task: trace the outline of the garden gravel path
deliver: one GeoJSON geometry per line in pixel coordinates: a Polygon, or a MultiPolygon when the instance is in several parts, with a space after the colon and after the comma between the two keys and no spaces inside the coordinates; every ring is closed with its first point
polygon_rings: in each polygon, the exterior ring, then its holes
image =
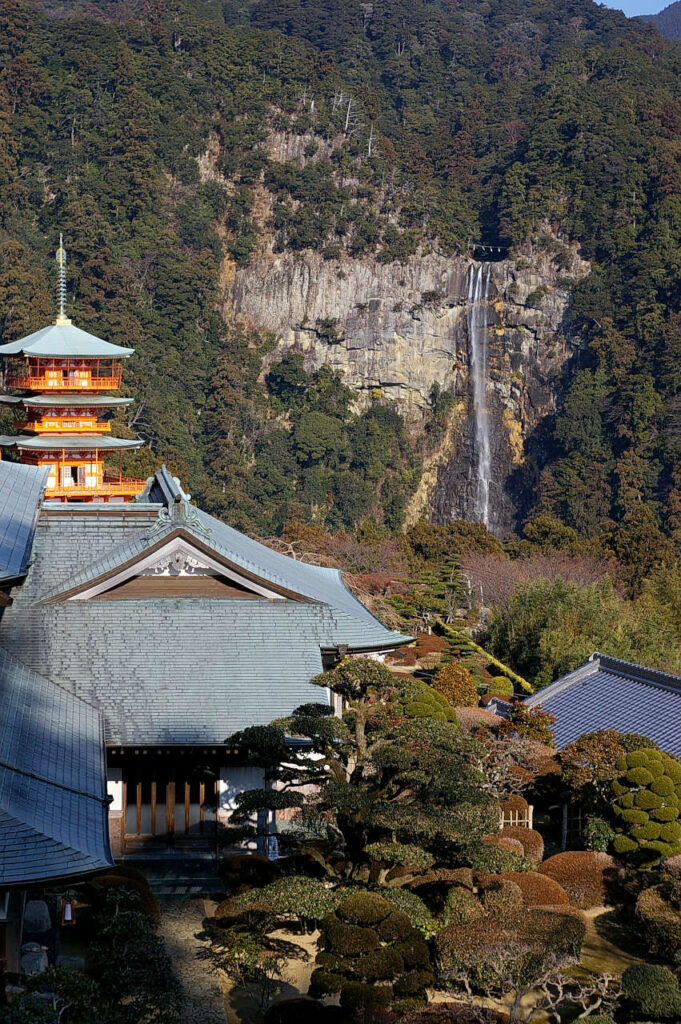
{"type": "Polygon", "coordinates": [[[211,970],[208,959],[202,958],[202,953],[210,947],[208,941],[201,938],[204,920],[211,912],[203,898],[189,899],[162,897],[159,901],[161,919],[158,931],[164,942],[175,971],[184,988],[185,1000],[182,1018],[183,1024],[226,1024],[227,1020],[222,992],[218,974],[211,970]]]}

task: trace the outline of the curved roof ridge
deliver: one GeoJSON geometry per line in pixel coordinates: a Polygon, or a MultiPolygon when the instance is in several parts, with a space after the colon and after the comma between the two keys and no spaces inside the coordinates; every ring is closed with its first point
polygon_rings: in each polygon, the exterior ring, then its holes
{"type": "Polygon", "coordinates": [[[589,662],[598,662],[604,667],[618,671],[645,682],[653,683],[658,682],[681,688],[681,675],[651,668],[598,652],[593,652],[589,658],[589,662]],[[623,670],[634,670],[629,672],[623,670]]]}

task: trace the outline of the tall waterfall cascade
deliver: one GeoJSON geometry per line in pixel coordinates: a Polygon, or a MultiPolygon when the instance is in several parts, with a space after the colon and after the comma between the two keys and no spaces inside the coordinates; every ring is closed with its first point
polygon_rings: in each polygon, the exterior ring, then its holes
{"type": "Polygon", "coordinates": [[[475,434],[473,448],[475,465],[470,468],[476,473],[475,502],[475,518],[489,526],[491,459],[489,415],[487,396],[487,366],[489,297],[492,278],[490,263],[482,263],[478,266],[471,265],[468,274],[467,318],[470,374],[475,434]]]}

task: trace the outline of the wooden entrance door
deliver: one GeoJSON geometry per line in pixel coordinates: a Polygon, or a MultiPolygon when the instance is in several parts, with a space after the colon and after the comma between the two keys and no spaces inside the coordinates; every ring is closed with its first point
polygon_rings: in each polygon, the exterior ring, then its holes
{"type": "Polygon", "coordinates": [[[151,760],[129,759],[125,767],[123,781],[124,847],[126,852],[171,848],[182,849],[214,849],[217,836],[218,776],[216,769],[206,764],[197,764],[190,758],[178,758],[171,762],[164,758],[151,760]]]}

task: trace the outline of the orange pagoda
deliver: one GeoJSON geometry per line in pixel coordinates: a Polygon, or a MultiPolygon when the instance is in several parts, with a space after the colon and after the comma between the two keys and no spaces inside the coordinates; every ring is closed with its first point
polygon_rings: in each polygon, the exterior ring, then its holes
{"type": "Polygon", "coordinates": [[[120,388],[122,369],[121,360],[130,356],[134,350],[109,343],[74,326],[65,314],[66,284],[65,271],[66,255],[61,238],[57,258],[59,269],[59,314],[54,323],[24,338],[0,347],[0,354],[5,360],[5,383],[7,388],[20,394],[0,393],[0,402],[14,406],[18,414],[15,426],[19,434],[0,437],[0,447],[17,450],[21,463],[45,466],[50,470],[45,495],[46,500],[89,502],[123,502],[134,497],[143,490],[146,481],[123,479],[120,461],[123,450],[139,448],[144,442],[112,437],[106,414],[118,407],[130,404],[133,400],[110,394],[120,388]],[[119,451],[119,472],[114,474],[104,467],[105,457],[114,451],[119,451]]]}

